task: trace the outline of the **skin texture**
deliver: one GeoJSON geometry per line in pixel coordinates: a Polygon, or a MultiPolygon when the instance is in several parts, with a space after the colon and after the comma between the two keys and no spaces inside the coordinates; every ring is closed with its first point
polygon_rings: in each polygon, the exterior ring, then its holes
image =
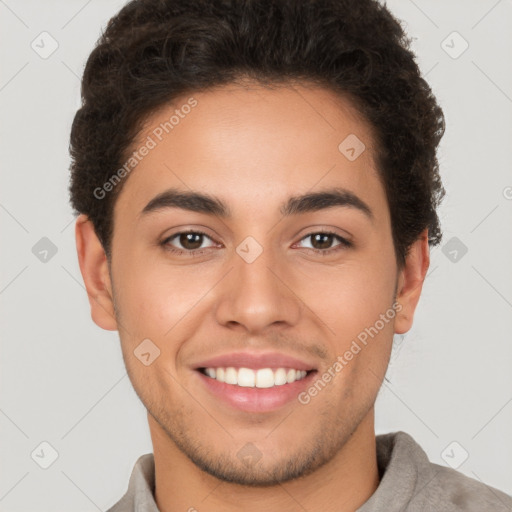
{"type": "MultiPolygon", "coordinates": [[[[373,160],[372,130],[346,99],[318,86],[293,85],[276,89],[231,85],[192,95],[199,102],[132,171],[115,205],[111,265],[86,216],[76,220],[77,251],[95,323],[104,329],[119,330],[125,364],[135,390],[147,409],[156,465],[156,502],[163,512],[190,509],[214,511],[246,510],[313,511],[355,510],[371,496],[379,484],[375,447],[374,403],[388,364],[394,334],[409,331],[430,260],[426,230],[410,249],[404,269],[397,269],[387,200],[373,160]],[[193,368],[200,360],[238,350],[260,352],[277,351],[313,362],[321,376],[366,328],[375,324],[382,314],[391,309],[396,299],[401,309],[307,406],[296,400],[273,412],[245,413],[212,397],[193,368]],[[373,210],[373,221],[355,208],[340,206],[283,218],[278,207],[291,196],[334,186],[351,190],[373,210]],[[233,216],[229,219],[172,208],[139,215],[149,201],[170,187],[213,194],[228,204],[233,216]],[[201,246],[204,252],[196,257],[172,254],[158,243],[178,232],[195,228],[209,234],[193,246],[176,238],[166,245],[183,250],[201,246]],[[337,147],[351,133],[365,143],[366,149],[355,161],[349,161],[337,147]],[[147,367],[132,353],[146,337],[161,349],[160,356],[147,367]],[[235,248],[248,236],[252,236],[264,250],[251,264],[240,257],[235,248]],[[328,229],[354,242],[352,247],[341,246],[335,237],[321,245],[309,235],[328,229]],[[248,442],[255,445],[262,457],[254,464],[244,464],[236,455],[248,442]],[[340,249],[327,255],[315,254],[311,248],[330,249],[340,249]]],[[[140,135],[138,144],[190,97],[186,96],[151,116],[140,135]]]]}

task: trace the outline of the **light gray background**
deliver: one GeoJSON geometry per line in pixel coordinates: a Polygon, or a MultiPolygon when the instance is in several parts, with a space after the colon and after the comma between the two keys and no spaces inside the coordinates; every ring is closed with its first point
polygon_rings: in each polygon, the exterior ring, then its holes
{"type": "MultiPolygon", "coordinates": [[[[1,160],[0,221],[2,237],[0,287],[2,345],[1,360],[0,446],[1,450],[0,510],[13,512],[66,510],[76,512],[108,509],[125,491],[133,465],[139,455],[152,451],[145,410],[134,393],[124,368],[117,333],[103,331],[93,323],[76,258],[73,217],[68,202],[68,144],[71,122],[79,102],[79,82],[85,61],[107,20],[125,3],[120,0],[30,0],[0,0],[0,54],[1,160]],[[58,452],[58,459],[47,469],[40,468],[30,455],[45,440],[58,452]],[[50,33],[60,46],[45,60],[30,47],[44,30],[50,33]],[[31,250],[42,237],[50,238],[58,252],[43,263],[31,250]]],[[[468,249],[464,256],[457,246],[457,262],[452,247],[434,249],[429,273],[412,330],[404,337],[397,337],[391,365],[377,402],[377,433],[399,430],[409,432],[424,448],[433,463],[457,465],[466,453],[470,455],[458,470],[512,494],[512,228],[512,30],[512,2],[508,0],[451,1],[393,0],[387,4],[405,24],[421,67],[446,114],[447,128],[439,156],[447,196],[440,211],[445,244],[456,236],[468,249]],[[470,46],[458,59],[451,57],[461,50],[463,41],[451,32],[457,31],[470,46]]]]}

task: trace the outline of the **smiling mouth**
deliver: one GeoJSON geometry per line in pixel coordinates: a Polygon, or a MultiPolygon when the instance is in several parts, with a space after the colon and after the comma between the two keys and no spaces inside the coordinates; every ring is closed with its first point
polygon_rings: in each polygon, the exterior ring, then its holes
{"type": "Polygon", "coordinates": [[[309,370],[309,371],[283,367],[275,368],[266,368],[254,369],[242,367],[238,368],[232,367],[202,367],[197,370],[208,377],[219,382],[239,387],[252,388],[269,388],[288,385],[305,378],[310,374],[316,372],[316,370],[309,370]]]}

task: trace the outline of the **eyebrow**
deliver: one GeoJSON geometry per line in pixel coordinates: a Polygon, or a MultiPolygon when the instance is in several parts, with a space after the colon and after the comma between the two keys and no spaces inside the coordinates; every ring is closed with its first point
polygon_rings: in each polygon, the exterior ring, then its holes
{"type": "MultiPolygon", "coordinates": [[[[313,192],[309,192],[302,195],[293,196],[280,206],[280,212],[284,217],[322,210],[334,207],[345,207],[357,209],[372,221],[374,220],[374,215],[371,209],[365,202],[352,192],[342,188],[336,187],[313,192]]],[[[178,208],[195,212],[218,216],[224,219],[232,218],[230,207],[219,198],[208,194],[171,188],[157,195],[145,206],[139,215],[144,216],[149,213],[169,208],[178,208]]]]}

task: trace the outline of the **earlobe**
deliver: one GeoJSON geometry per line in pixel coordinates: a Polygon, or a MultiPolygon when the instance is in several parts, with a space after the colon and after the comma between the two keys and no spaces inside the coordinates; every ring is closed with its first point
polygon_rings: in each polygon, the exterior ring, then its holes
{"type": "Polygon", "coordinates": [[[396,315],[394,328],[396,334],[403,334],[407,332],[411,329],[415,310],[419,300],[422,288],[430,262],[430,255],[428,241],[428,229],[425,229],[420,236],[411,246],[407,254],[405,266],[400,272],[398,282],[398,288],[396,300],[400,305],[396,315]]]}
{"type": "Polygon", "coordinates": [[[112,295],[112,289],[108,267],[108,263],[104,249],[96,234],[92,223],[86,215],[80,214],[76,221],[75,228],[76,243],[79,265],[87,292],[91,310],[91,315],[94,322],[100,327],[106,330],[117,330],[112,295]]]}

